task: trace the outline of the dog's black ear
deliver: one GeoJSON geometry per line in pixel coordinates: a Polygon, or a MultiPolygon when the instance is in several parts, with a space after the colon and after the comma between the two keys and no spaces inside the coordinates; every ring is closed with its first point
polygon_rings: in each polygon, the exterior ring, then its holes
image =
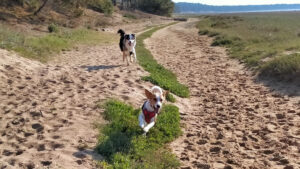
{"type": "Polygon", "coordinates": [[[122,36],[125,34],[124,30],[120,29],[119,29],[117,33],[118,33],[122,36]]]}

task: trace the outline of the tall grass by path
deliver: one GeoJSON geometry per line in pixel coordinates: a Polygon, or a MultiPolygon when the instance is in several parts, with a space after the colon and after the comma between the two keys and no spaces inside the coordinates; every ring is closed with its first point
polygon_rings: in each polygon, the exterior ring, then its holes
{"type": "Polygon", "coordinates": [[[138,36],[137,41],[136,51],[138,55],[138,61],[141,66],[147,71],[150,73],[150,76],[143,77],[143,80],[149,81],[154,84],[157,85],[161,86],[163,89],[168,90],[178,96],[183,97],[189,97],[190,93],[188,87],[184,85],[179,83],[175,74],[169,70],[168,70],[161,65],[157,63],[157,62],[153,57],[153,56],[149,50],[145,48],[143,41],[148,38],[156,31],[165,27],[169,26],[174,23],[170,24],[153,28],[145,32],[138,36]]]}
{"type": "Polygon", "coordinates": [[[170,151],[165,144],[171,142],[181,134],[179,110],[176,106],[170,105],[164,105],[160,115],[159,116],[155,126],[156,127],[151,128],[146,138],[142,135],[143,131],[138,125],[138,116],[141,110],[139,109],[135,109],[131,106],[116,100],[110,100],[99,106],[105,109],[104,114],[105,119],[110,123],[100,129],[99,143],[97,149],[100,154],[105,157],[105,161],[99,163],[100,167],[105,168],[136,169],[165,169],[178,168],[180,164],[177,158],[170,151]]]}
{"type": "Polygon", "coordinates": [[[290,13],[279,13],[247,14],[236,14],[212,16],[208,16],[202,17],[200,22],[198,24],[199,34],[214,37],[213,46],[223,46],[227,47],[229,53],[233,58],[237,58],[251,68],[258,71],[265,76],[271,76],[277,78],[283,78],[286,76],[297,76],[300,71],[300,58],[298,54],[300,51],[300,17],[299,12],[292,12],[290,13]]]}
{"type": "Polygon", "coordinates": [[[112,43],[113,42],[117,43],[117,36],[108,33],[98,32],[86,29],[61,29],[60,31],[47,34],[46,35],[38,36],[27,35],[23,32],[19,32],[4,26],[0,24],[0,47],[8,50],[12,50],[18,52],[22,56],[28,58],[34,59],[42,62],[46,62],[50,59],[52,55],[56,54],[63,50],[67,50],[79,44],[84,44],[91,45],[112,43]]]}

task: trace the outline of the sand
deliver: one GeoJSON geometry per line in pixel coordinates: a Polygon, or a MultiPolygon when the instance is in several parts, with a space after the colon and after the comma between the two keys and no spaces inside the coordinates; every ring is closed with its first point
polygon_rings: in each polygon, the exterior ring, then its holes
{"type": "Polygon", "coordinates": [[[99,133],[97,126],[106,124],[106,121],[102,118],[101,113],[103,110],[97,107],[98,102],[103,102],[105,99],[116,98],[139,108],[145,99],[144,92],[144,88],[150,88],[152,85],[141,80],[141,76],[147,75],[139,65],[133,63],[129,66],[122,61],[122,55],[117,44],[109,46],[80,47],[75,50],[65,52],[54,60],[47,64],[41,64],[41,63],[20,57],[13,53],[0,49],[0,101],[0,168],[39,168],[43,167],[56,168],[64,168],[68,169],[72,168],[96,168],[96,160],[101,160],[102,156],[93,151],[97,144],[97,138],[99,133]]]}
{"type": "MultiPolygon", "coordinates": [[[[189,86],[192,96],[188,99],[182,99],[178,98],[176,105],[180,106],[181,117],[184,128],[184,134],[174,142],[170,146],[182,163],[182,168],[215,168],[260,168],[300,168],[300,109],[299,94],[295,96],[282,95],[273,88],[267,87],[257,81],[257,79],[254,75],[235,60],[229,58],[224,48],[210,46],[212,39],[205,36],[197,36],[197,30],[194,26],[194,21],[174,25],[155,32],[151,38],[146,40],[146,46],[150,49],[156,60],[167,68],[176,73],[180,81],[189,86]]],[[[293,90],[300,91],[299,87],[293,90]]]]}
{"type": "MultiPolygon", "coordinates": [[[[227,56],[224,48],[210,47],[211,39],[204,36],[198,36],[193,22],[187,22],[168,27],[155,33],[153,37],[146,41],[148,47],[159,62],[176,73],[180,81],[190,87],[192,97],[185,99],[177,98],[176,106],[179,106],[185,133],[169,146],[182,162],[182,168],[270,168],[299,167],[300,112],[297,97],[282,96],[261,84],[256,82],[255,77],[240,64],[227,56]]],[[[49,63],[44,64],[20,57],[14,53],[0,49],[0,168],[96,168],[96,160],[101,160],[102,156],[93,151],[97,144],[98,131],[97,126],[107,123],[100,114],[104,111],[96,105],[109,98],[117,98],[139,108],[145,99],[144,88],[151,88],[152,84],[142,81],[141,77],[149,74],[136,64],[127,65],[122,62],[122,55],[117,44],[101,46],[80,46],[70,51],[65,51],[49,63]]],[[[143,30],[137,26],[130,26],[133,32],[143,30]]],[[[115,31],[117,27],[110,30],[115,31]]]]}

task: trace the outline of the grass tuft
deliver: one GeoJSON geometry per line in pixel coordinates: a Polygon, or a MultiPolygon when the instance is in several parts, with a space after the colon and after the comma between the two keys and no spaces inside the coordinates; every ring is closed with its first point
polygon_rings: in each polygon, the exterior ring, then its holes
{"type": "Polygon", "coordinates": [[[34,59],[42,62],[46,62],[50,59],[53,54],[56,54],[63,50],[68,49],[78,44],[85,44],[92,45],[116,42],[117,38],[117,35],[113,35],[106,33],[98,32],[86,29],[73,29],[75,30],[66,29],[58,31],[54,31],[59,28],[55,27],[49,28],[54,32],[43,36],[35,36],[35,37],[27,35],[25,33],[14,31],[5,27],[0,24],[0,48],[8,49],[9,50],[13,50],[19,53],[25,57],[34,59]]]}
{"type": "Polygon", "coordinates": [[[201,35],[206,35],[211,37],[215,37],[211,45],[214,46],[223,46],[227,47],[230,55],[234,58],[236,58],[243,62],[249,67],[254,68],[254,70],[258,71],[263,75],[269,75],[276,78],[290,75],[297,76],[300,71],[299,62],[299,57],[300,45],[299,30],[300,24],[298,21],[300,18],[299,13],[279,13],[249,14],[234,14],[230,15],[208,16],[202,17],[201,21],[198,23],[199,33],[201,35]]]}
{"type": "Polygon", "coordinates": [[[169,70],[165,69],[162,65],[158,64],[156,60],[153,57],[150,51],[146,49],[144,44],[143,41],[147,38],[151,37],[152,34],[156,31],[170,25],[166,25],[164,26],[156,27],[151,29],[151,30],[145,32],[138,36],[136,50],[138,54],[138,59],[139,63],[146,71],[150,72],[150,76],[145,77],[141,78],[146,81],[148,81],[156,85],[160,85],[163,89],[168,90],[178,96],[183,97],[189,97],[190,93],[188,87],[184,85],[179,83],[175,74],[169,70]]]}
{"type": "Polygon", "coordinates": [[[160,115],[159,115],[155,126],[149,132],[146,139],[142,134],[142,130],[138,125],[138,116],[141,110],[139,109],[134,109],[133,107],[116,100],[108,100],[105,104],[100,106],[105,109],[104,116],[109,122],[109,124],[101,128],[101,134],[99,138],[99,144],[97,148],[98,152],[105,157],[105,161],[101,162],[100,166],[104,168],[155,168],[159,169],[170,168],[178,168],[180,164],[174,155],[170,153],[165,144],[172,141],[181,134],[179,111],[177,107],[172,105],[164,105],[160,115]]]}
{"type": "Polygon", "coordinates": [[[176,100],[172,94],[170,93],[168,93],[166,97],[166,100],[170,102],[175,103],[176,101],[176,100]]]}
{"type": "Polygon", "coordinates": [[[59,31],[58,26],[55,24],[53,23],[48,26],[48,30],[51,34],[53,32],[58,33],[59,31]]]}
{"type": "Polygon", "coordinates": [[[300,71],[300,54],[292,54],[294,55],[285,56],[281,56],[274,59],[266,64],[262,67],[262,74],[265,74],[271,76],[276,76],[280,78],[284,78],[287,75],[291,76],[296,75],[299,77],[300,71]]]}

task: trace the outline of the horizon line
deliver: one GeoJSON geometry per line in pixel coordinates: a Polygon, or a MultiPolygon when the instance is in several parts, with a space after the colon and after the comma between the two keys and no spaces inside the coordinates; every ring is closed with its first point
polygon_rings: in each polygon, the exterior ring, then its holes
{"type": "Polygon", "coordinates": [[[237,5],[211,5],[203,3],[191,2],[173,2],[176,3],[185,3],[194,4],[198,4],[210,6],[254,6],[269,5],[300,5],[300,3],[281,3],[267,4],[255,4],[243,5],[245,4],[237,5]]]}

